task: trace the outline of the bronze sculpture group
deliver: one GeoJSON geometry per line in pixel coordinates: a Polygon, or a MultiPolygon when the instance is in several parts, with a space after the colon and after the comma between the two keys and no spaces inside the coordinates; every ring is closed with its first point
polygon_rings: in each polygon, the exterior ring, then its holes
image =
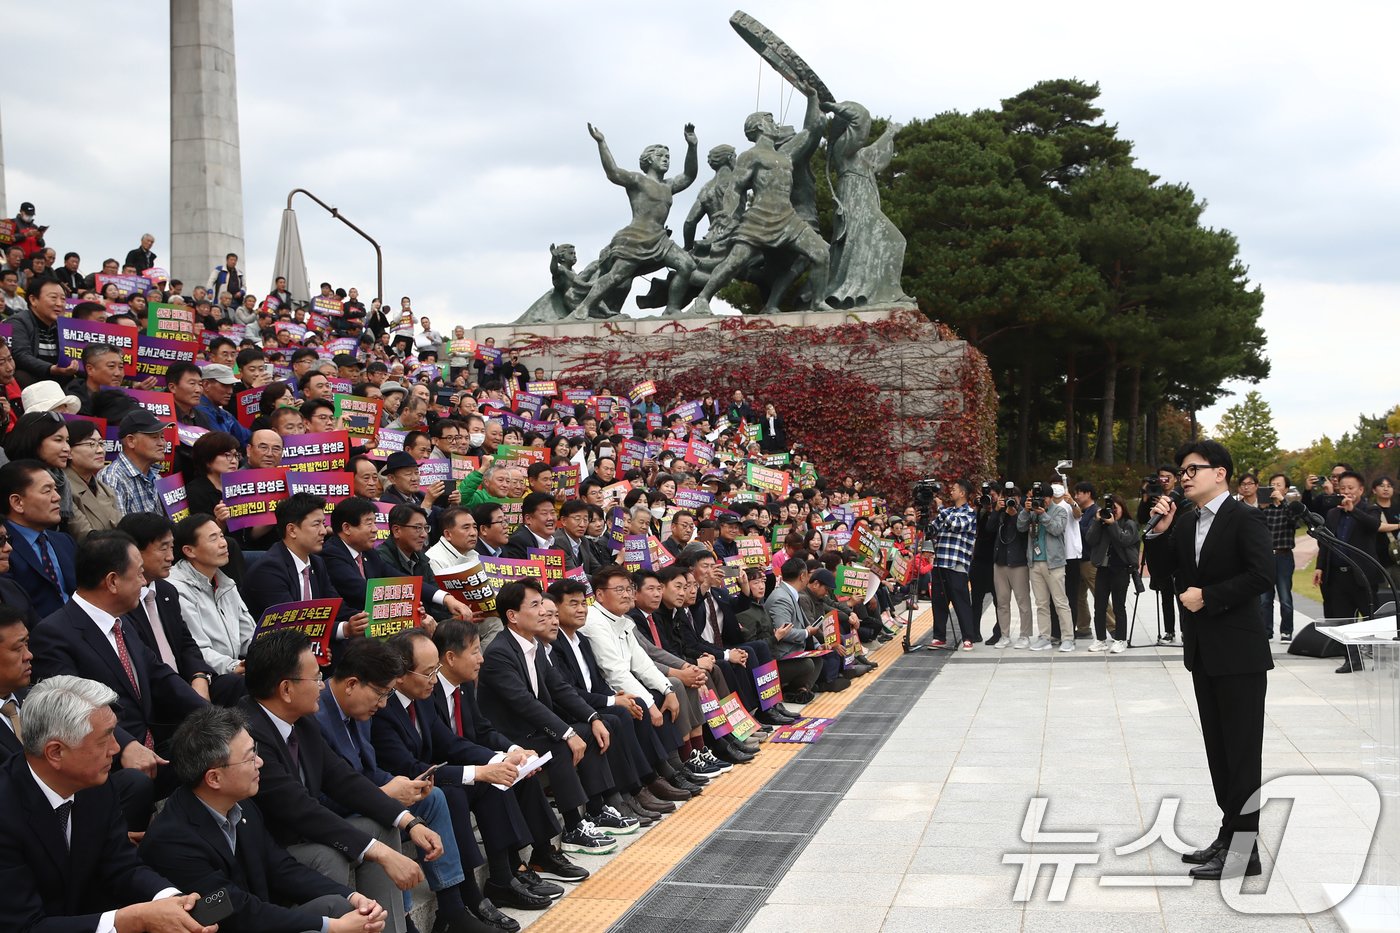
{"type": "Polygon", "coordinates": [[[649,145],[640,155],[638,173],[619,168],[601,131],[589,124],[607,179],[627,191],[633,217],[592,263],[575,273],[576,251],[570,243],[550,247],[551,288],[516,323],[598,320],[619,316],[634,278],[666,270],[637,301],[639,308],[664,307],[666,316],[711,315],[710,299],[736,278],[756,283],[767,293],[764,313],[774,313],[801,278],[793,303],[805,310],[841,309],[910,302],[899,286],[906,240],[882,211],[875,175],[891,162],[898,125],[892,124],[872,142],[870,112],[858,102],[837,102],[802,59],[755,20],[740,11],[730,20],[735,29],[807,99],[802,128],[779,127],[770,112],[755,112],[744,121],[744,135],[752,145],[740,154],[729,144],[713,147],[706,158],[715,175],[703,186],[683,225],[683,246],[675,243],[666,224],[674,196],[692,185],[698,172],[695,126],[685,126],[686,153],[681,172],[667,179],[671,153],[665,145],[649,145]],[[830,242],[820,234],[811,160],[823,140],[837,212],[830,242]],[[706,235],[696,240],[700,220],[708,220],[706,235]]]}

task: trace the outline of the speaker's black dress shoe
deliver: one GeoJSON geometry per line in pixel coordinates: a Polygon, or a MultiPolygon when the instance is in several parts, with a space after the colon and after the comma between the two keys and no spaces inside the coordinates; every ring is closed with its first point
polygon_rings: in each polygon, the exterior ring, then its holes
{"type": "Polygon", "coordinates": [[[1206,847],[1183,855],[1181,857],[1182,862],[1195,865],[1203,865],[1212,860],[1225,846],[1224,841],[1217,839],[1206,847]]]}
{"type": "Polygon", "coordinates": [[[1203,880],[1215,880],[1225,877],[1256,876],[1262,873],[1262,869],[1257,848],[1251,852],[1246,862],[1242,862],[1237,855],[1232,858],[1229,848],[1222,848],[1211,860],[1190,870],[1191,877],[1203,880]]]}

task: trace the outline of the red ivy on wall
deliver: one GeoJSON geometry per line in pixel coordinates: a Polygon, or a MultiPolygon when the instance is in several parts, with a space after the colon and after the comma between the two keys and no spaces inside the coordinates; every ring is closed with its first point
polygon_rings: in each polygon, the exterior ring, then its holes
{"type": "Polygon", "coordinates": [[[969,345],[959,363],[944,411],[898,424],[897,395],[866,377],[879,365],[880,354],[895,344],[959,340],[953,329],[913,311],[873,321],[854,319],[831,326],[793,328],[766,317],[726,317],[715,327],[691,330],[678,321],[669,322],[657,333],[695,334],[682,342],[659,348],[624,342],[633,335],[606,324],[607,337],[550,337],[518,333],[511,344],[525,356],[548,352],[561,362],[555,377],[564,383],[625,392],[631,382],[650,377],[658,383],[658,399],[697,398],[710,391],[723,402],[736,387],[753,395],[758,406],[771,402],[784,418],[790,443],[799,445],[816,464],[819,474],[833,481],[848,473],[898,504],[906,501],[912,481],[928,475],[949,481],[963,475],[976,480],[994,476],[996,392],[984,355],[969,345]],[[897,426],[933,440],[920,446],[925,462],[908,463],[894,437],[897,426]],[[787,349],[799,341],[802,347],[829,346],[846,365],[839,367],[804,360],[787,349]]]}

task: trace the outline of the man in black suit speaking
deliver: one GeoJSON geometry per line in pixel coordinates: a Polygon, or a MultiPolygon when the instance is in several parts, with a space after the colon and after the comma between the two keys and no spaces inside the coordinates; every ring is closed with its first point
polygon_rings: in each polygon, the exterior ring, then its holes
{"type": "Polygon", "coordinates": [[[1243,812],[1260,787],[1267,673],[1273,666],[1268,633],[1258,617],[1258,598],[1272,586],[1272,544],[1260,511],[1241,504],[1228,493],[1234,460],[1223,445],[1208,439],[1187,444],[1176,452],[1182,491],[1198,508],[1181,516],[1173,499],[1163,495],[1152,510],[1158,524],[1147,536],[1148,561],[1155,571],[1168,577],[1185,611],[1182,621],[1185,666],[1192,673],[1208,764],[1222,819],[1217,838],[1205,848],[1182,856],[1185,862],[1196,864],[1191,876],[1208,879],[1261,873],[1255,837],[1259,827],[1258,807],[1243,812]]]}

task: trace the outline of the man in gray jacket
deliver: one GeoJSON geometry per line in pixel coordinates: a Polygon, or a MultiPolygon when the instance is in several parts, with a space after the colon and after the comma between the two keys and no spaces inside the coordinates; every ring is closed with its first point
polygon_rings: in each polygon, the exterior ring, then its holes
{"type": "Polygon", "coordinates": [[[1050,484],[1038,484],[1026,498],[1026,506],[1016,515],[1017,530],[1027,533],[1027,560],[1030,567],[1030,582],[1036,610],[1036,635],[1029,647],[1035,651],[1049,650],[1052,646],[1049,616],[1052,604],[1059,618],[1070,626],[1069,637],[1062,640],[1059,650],[1072,652],[1075,648],[1069,603],[1065,583],[1066,566],[1065,531],[1070,513],[1051,493],[1050,484]]]}

